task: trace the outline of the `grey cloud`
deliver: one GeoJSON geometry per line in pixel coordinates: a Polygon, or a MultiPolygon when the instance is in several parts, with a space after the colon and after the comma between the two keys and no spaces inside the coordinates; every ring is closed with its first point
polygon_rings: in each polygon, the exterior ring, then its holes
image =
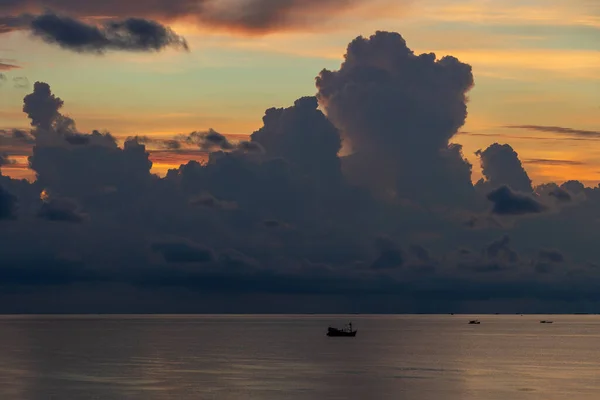
{"type": "Polygon", "coordinates": [[[337,14],[360,4],[369,4],[362,0],[247,0],[243,1],[211,0],[156,0],[151,3],[141,0],[134,0],[126,2],[111,0],[100,2],[81,2],[74,0],[25,0],[17,2],[10,0],[1,0],[0,5],[0,13],[8,16],[0,20],[0,32],[18,28],[32,18],[28,15],[20,13],[27,10],[41,11],[41,9],[50,9],[69,13],[79,17],[102,16],[128,17],[132,15],[162,20],[174,20],[182,18],[195,20],[201,25],[252,33],[265,33],[271,31],[310,26],[322,23],[337,14]]]}
{"type": "Polygon", "coordinates": [[[30,85],[28,78],[23,76],[18,76],[20,77],[14,77],[12,80],[14,88],[21,89],[27,89],[31,86],[30,85]]]}
{"type": "Polygon", "coordinates": [[[55,44],[66,49],[83,53],[101,53],[111,50],[138,51],[159,51],[167,47],[171,47],[189,50],[187,43],[182,37],[174,33],[171,29],[153,21],[137,18],[129,18],[121,21],[113,20],[108,21],[99,26],[87,24],[71,17],[47,13],[36,17],[31,22],[29,28],[33,36],[37,37],[50,44],[55,44]]]}
{"type": "Polygon", "coordinates": [[[480,157],[482,172],[486,179],[485,183],[479,183],[490,189],[498,188],[503,185],[506,185],[517,191],[528,193],[532,192],[531,180],[522,165],[517,154],[510,145],[506,144],[502,145],[495,143],[484,150],[477,151],[476,154],[480,157]]]}
{"type": "Polygon", "coordinates": [[[583,130],[564,127],[552,126],[528,125],[510,125],[506,128],[516,129],[520,129],[550,133],[570,135],[576,136],[589,137],[600,137],[600,131],[583,130]]]}
{"type": "Polygon", "coordinates": [[[543,212],[548,208],[540,202],[528,195],[512,191],[508,186],[502,186],[499,188],[494,190],[487,195],[488,200],[493,203],[492,213],[503,216],[516,216],[530,214],[538,214],[543,212]]]}
{"type": "Polygon", "coordinates": [[[14,160],[11,160],[8,155],[9,154],[4,153],[0,153],[0,167],[8,165],[14,164],[14,160]]]}
{"type": "Polygon", "coordinates": [[[541,250],[539,253],[538,258],[542,261],[556,263],[561,263],[565,261],[565,259],[564,255],[560,252],[556,250],[541,250]]]}
{"type": "Polygon", "coordinates": [[[17,200],[15,196],[7,191],[4,187],[0,186],[0,221],[15,218],[16,214],[16,208],[17,200]]]}
{"type": "Polygon", "coordinates": [[[210,194],[204,193],[190,200],[190,205],[195,206],[200,206],[212,209],[223,210],[233,210],[237,208],[237,204],[235,202],[227,201],[223,201],[216,198],[210,194]]]}
{"type": "MultiPolygon", "coordinates": [[[[318,96],[339,120],[320,112],[314,97],[302,98],[287,107],[268,109],[261,126],[248,142],[238,143],[222,134],[203,135],[198,142],[186,142],[189,135],[164,140],[141,136],[128,138],[121,148],[109,132],[80,133],[74,120],[61,114],[63,103],[46,84],[38,83],[25,99],[24,109],[32,121],[31,133],[0,132],[1,144],[18,142],[33,148],[29,162],[38,179],[32,183],[0,175],[0,186],[19,199],[17,220],[2,225],[0,241],[7,250],[0,261],[0,276],[14,276],[4,287],[31,303],[30,311],[46,310],[44,302],[35,303],[25,293],[41,296],[52,284],[65,303],[54,312],[77,309],[85,297],[95,309],[107,309],[115,289],[132,299],[143,292],[167,311],[198,307],[208,311],[220,310],[223,303],[214,301],[217,295],[231,303],[231,311],[266,311],[248,298],[267,295],[276,300],[298,296],[292,305],[307,312],[306,301],[324,304],[317,296],[350,297],[366,310],[438,311],[451,306],[485,305],[488,300],[511,307],[530,299],[566,301],[573,310],[581,299],[598,302],[599,272],[587,266],[587,261],[597,259],[597,221],[600,216],[600,191],[571,181],[527,195],[502,187],[490,197],[495,214],[484,214],[486,196],[470,184],[470,167],[462,158],[460,147],[448,144],[456,125],[463,122],[470,68],[453,60],[435,61],[432,56],[414,56],[396,35],[379,34],[376,39],[364,39],[351,46],[347,62],[318,96]],[[147,145],[166,151],[173,147],[167,140],[202,151],[202,143],[210,142],[205,161],[188,163],[170,171],[164,179],[152,174],[147,145]],[[509,228],[487,222],[476,231],[466,229],[462,222],[467,214],[510,223],[508,216],[538,213],[552,202],[547,192],[558,188],[581,200],[554,212],[520,220],[507,237],[494,240],[509,228]],[[73,200],[72,206],[53,207],[53,215],[88,215],[83,224],[52,223],[32,216],[67,197],[73,200]],[[347,161],[388,192],[372,191],[354,183],[345,169],[347,161]],[[537,248],[557,247],[569,262],[555,263],[541,258],[537,248]],[[353,155],[342,160],[337,155],[341,139],[355,138],[353,155]],[[65,259],[65,263],[47,263],[49,270],[35,279],[36,262],[65,259]],[[481,210],[466,210],[470,201],[481,202],[481,210]],[[353,87],[360,87],[362,96],[348,96],[353,87]],[[458,248],[480,249],[462,255],[458,248]],[[403,249],[398,243],[419,243],[403,249]],[[345,129],[357,129],[350,137],[345,129]],[[433,93],[440,91],[440,104],[433,93]],[[414,132],[406,123],[416,123],[414,132]]],[[[2,311],[21,307],[2,290],[2,311]]],[[[127,301],[112,306],[121,312],[131,306],[127,301]]]]}
{"type": "Polygon", "coordinates": [[[398,33],[378,32],[369,38],[359,37],[348,46],[345,60],[338,71],[323,70],[317,79],[318,99],[329,117],[352,147],[355,154],[346,158],[344,169],[353,181],[371,188],[384,197],[391,193],[398,197],[415,201],[421,204],[468,204],[473,195],[471,180],[471,165],[463,158],[461,146],[448,143],[465,121],[467,93],[474,84],[470,66],[448,56],[438,60],[434,54],[415,55],[398,33]],[[413,179],[415,171],[420,171],[419,179],[413,179]]]}
{"type": "Polygon", "coordinates": [[[558,166],[565,165],[574,165],[572,166],[586,165],[586,163],[581,161],[570,160],[550,159],[527,159],[522,161],[525,164],[550,165],[554,165],[558,166]]]}

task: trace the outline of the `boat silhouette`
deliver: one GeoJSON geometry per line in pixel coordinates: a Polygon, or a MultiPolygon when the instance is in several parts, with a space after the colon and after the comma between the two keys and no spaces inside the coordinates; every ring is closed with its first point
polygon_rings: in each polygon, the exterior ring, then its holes
{"type": "Polygon", "coordinates": [[[480,324],[480,321],[476,320],[473,320],[469,321],[469,324],[480,324]]]}
{"type": "Polygon", "coordinates": [[[353,330],[352,327],[352,323],[349,323],[347,326],[341,329],[330,327],[328,329],[327,336],[332,337],[355,337],[357,332],[357,330],[353,330]]]}

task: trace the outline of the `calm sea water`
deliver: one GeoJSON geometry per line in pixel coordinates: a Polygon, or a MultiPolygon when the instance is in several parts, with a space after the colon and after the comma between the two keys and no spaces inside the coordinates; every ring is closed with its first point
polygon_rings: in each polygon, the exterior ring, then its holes
{"type": "Polygon", "coordinates": [[[112,316],[90,317],[0,317],[0,399],[138,399],[151,400],[174,399],[366,399],[496,400],[541,399],[547,400],[600,399],[600,317],[592,316],[352,316],[351,320],[359,331],[356,338],[329,338],[324,335],[328,324],[341,325],[348,322],[349,316],[112,316]],[[467,325],[469,318],[480,318],[482,325],[467,325]],[[540,319],[553,319],[554,325],[539,324],[540,319]]]}

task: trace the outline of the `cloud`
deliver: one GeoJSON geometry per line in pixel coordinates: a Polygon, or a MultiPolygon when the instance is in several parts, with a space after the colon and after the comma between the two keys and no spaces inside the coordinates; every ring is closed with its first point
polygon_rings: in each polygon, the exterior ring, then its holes
{"type": "Polygon", "coordinates": [[[491,259],[497,259],[504,258],[506,262],[514,263],[519,260],[518,253],[510,248],[510,238],[506,235],[501,238],[501,239],[494,241],[488,245],[485,252],[487,257],[491,259]]]}
{"type": "Polygon", "coordinates": [[[263,118],[264,126],[251,135],[251,143],[259,144],[269,158],[282,158],[289,162],[303,173],[309,174],[312,178],[332,183],[341,181],[341,167],[338,153],[341,148],[341,140],[339,132],[318,108],[318,103],[316,97],[305,97],[295,101],[294,106],[284,109],[278,109],[274,108],[267,110],[263,118]]]}
{"type": "Polygon", "coordinates": [[[550,133],[569,135],[574,136],[579,136],[589,138],[596,138],[600,137],[600,131],[595,131],[575,129],[563,127],[553,126],[526,125],[525,125],[510,125],[505,128],[520,129],[543,132],[550,133]]]}
{"type": "Polygon", "coordinates": [[[30,87],[30,83],[27,77],[20,76],[22,77],[15,77],[12,79],[14,88],[21,89],[26,89],[30,87]]]}
{"type": "Polygon", "coordinates": [[[203,26],[257,34],[303,27],[319,25],[339,14],[356,6],[369,4],[363,0],[232,0],[161,0],[151,3],[140,1],[123,2],[110,0],[99,3],[80,2],[73,0],[25,0],[17,2],[10,0],[1,0],[0,5],[0,13],[8,16],[0,20],[0,32],[10,30],[23,25],[31,17],[20,12],[27,11],[41,11],[41,9],[50,9],[68,13],[80,17],[111,16],[123,18],[133,15],[167,21],[181,19],[192,20],[203,26]]]}
{"type": "Polygon", "coordinates": [[[192,243],[171,241],[173,242],[159,242],[151,244],[152,250],[161,254],[166,261],[177,263],[204,263],[213,261],[215,257],[213,251],[203,247],[192,243]]]}
{"type": "Polygon", "coordinates": [[[15,218],[16,212],[16,197],[7,191],[4,187],[0,186],[0,221],[15,218]]]}
{"type": "Polygon", "coordinates": [[[560,252],[556,250],[541,250],[539,253],[538,258],[542,261],[550,262],[555,263],[561,263],[565,261],[565,259],[564,255],[560,252]]]}
{"type": "Polygon", "coordinates": [[[525,164],[550,165],[553,166],[573,166],[586,165],[586,163],[581,161],[570,160],[552,159],[527,159],[522,161],[525,164]]]}
{"type": "Polygon", "coordinates": [[[190,205],[194,206],[198,206],[205,207],[210,209],[223,210],[233,210],[237,208],[237,204],[235,202],[223,201],[217,199],[213,196],[207,193],[198,196],[190,200],[190,205]]]}
{"type": "Polygon", "coordinates": [[[36,17],[31,20],[29,27],[33,36],[37,37],[50,44],[55,44],[66,49],[82,53],[103,53],[109,50],[138,51],[159,51],[168,47],[189,50],[186,40],[172,31],[171,29],[153,21],[137,18],[130,18],[123,20],[110,20],[99,26],[87,24],[71,17],[47,13],[36,17]]]}
{"type": "Polygon", "coordinates": [[[41,207],[37,215],[38,217],[49,221],[59,222],[80,223],[87,219],[87,215],[82,212],[79,205],[74,200],[65,198],[53,198],[43,202],[41,207]]]}
{"type": "Polygon", "coordinates": [[[532,197],[528,195],[515,192],[506,186],[502,186],[490,192],[487,196],[488,200],[493,203],[492,213],[497,215],[506,216],[512,215],[514,216],[530,214],[538,214],[544,212],[547,207],[532,197]]]}
{"type": "MultiPolygon", "coordinates": [[[[2,61],[0,58],[0,71],[8,71],[18,69],[22,68],[20,66],[3,62],[2,61]]],[[[4,76],[3,74],[2,76],[4,76]]]]}
{"type": "Polygon", "coordinates": [[[352,148],[354,154],[346,158],[344,168],[353,181],[370,187],[383,196],[390,193],[397,197],[416,201],[420,204],[465,204],[472,195],[471,166],[462,156],[462,147],[448,143],[465,121],[467,110],[467,93],[474,84],[471,67],[450,56],[439,59],[432,53],[417,55],[409,48],[400,34],[387,32],[379,32],[368,38],[358,37],[348,47],[344,62],[338,71],[323,70],[317,78],[318,98],[328,116],[352,148]],[[420,179],[414,179],[414,171],[420,171],[420,179]]]}
{"type": "Polygon", "coordinates": [[[506,185],[517,191],[528,193],[532,192],[531,180],[522,165],[517,154],[510,145],[506,144],[502,145],[495,143],[484,150],[477,151],[476,155],[480,157],[482,172],[486,180],[478,183],[491,189],[506,185]]]}
{"type": "Polygon", "coordinates": [[[160,139],[141,134],[120,144],[108,131],[80,132],[74,118],[63,115],[64,101],[44,82],[36,82],[32,92],[24,97],[23,111],[31,121],[31,130],[0,130],[0,147],[13,159],[26,160],[37,176],[33,183],[0,175],[1,203],[10,205],[4,215],[18,218],[1,226],[0,239],[4,250],[0,264],[0,311],[38,312],[42,311],[221,312],[346,312],[350,309],[365,312],[429,312],[498,310],[524,311],[526,304],[543,304],[549,310],[576,310],[585,301],[599,306],[600,271],[588,265],[599,258],[597,222],[600,218],[600,190],[575,181],[539,186],[525,194],[507,186],[525,182],[526,174],[513,149],[504,145],[485,155],[487,179],[499,183],[495,190],[475,190],[470,180],[470,166],[451,140],[466,116],[466,94],[472,82],[471,67],[451,58],[438,60],[431,55],[414,55],[398,34],[382,33],[352,41],[345,63],[337,71],[321,72],[317,97],[303,97],[290,104],[267,109],[261,126],[247,141],[212,130],[197,130],[193,134],[160,139]],[[151,174],[150,150],[203,155],[202,162],[190,161],[161,177],[151,174]],[[338,157],[342,141],[349,141],[354,151],[350,156],[338,157]],[[512,226],[504,226],[512,217],[532,214],[538,218],[524,218],[512,226]],[[465,217],[476,215],[472,230],[464,224],[465,217]]]}
{"type": "Polygon", "coordinates": [[[9,156],[5,153],[0,153],[0,167],[8,165],[14,164],[14,160],[9,159],[9,156]]]}
{"type": "Polygon", "coordinates": [[[551,191],[548,195],[553,197],[557,199],[558,201],[563,202],[569,202],[573,199],[572,198],[571,194],[567,191],[559,187],[557,187],[551,191]]]}
{"type": "Polygon", "coordinates": [[[36,82],[33,89],[33,93],[27,95],[24,99],[23,113],[26,113],[31,120],[31,126],[42,129],[47,131],[51,129],[52,124],[59,116],[59,110],[63,107],[64,103],[61,99],[52,94],[50,87],[47,83],[40,82],[36,82]]]}

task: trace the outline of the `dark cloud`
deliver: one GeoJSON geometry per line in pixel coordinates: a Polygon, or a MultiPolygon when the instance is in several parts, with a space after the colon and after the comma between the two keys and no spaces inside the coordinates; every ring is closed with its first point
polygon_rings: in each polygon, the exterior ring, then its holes
{"type": "Polygon", "coordinates": [[[187,42],[180,36],[174,33],[171,29],[153,21],[137,18],[130,18],[121,21],[115,20],[104,22],[101,26],[91,25],[67,16],[47,13],[33,18],[28,27],[33,35],[50,44],[55,44],[66,49],[83,53],[101,53],[111,50],[138,51],[159,51],[168,47],[178,48],[188,50],[187,42]]]}
{"type": "Polygon", "coordinates": [[[535,131],[550,133],[569,135],[575,136],[590,137],[600,137],[600,131],[594,131],[575,129],[565,127],[551,126],[527,125],[511,125],[505,127],[515,129],[521,129],[535,131]]]}
{"type": "Polygon", "coordinates": [[[6,153],[0,153],[0,167],[13,164],[15,163],[13,159],[12,161],[6,153]]]}
{"type": "Polygon", "coordinates": [[[565,190],[559,187],[554,188],[549,194],[549,196],[551,196],[557,199],[558,201],[563,202],[570,202],[572,199],[572,197],[567,190],[565,190]]]}
{"type": "Polygon", "coordinates": [[[556,263],[561,263],[565,261],[565,259],[564,255],[560,252],[556,250],[541,250],[538,255],[538,258],[542,261],[556,263]]]}
{"type": "Polygon", "coordinates": [[[65,198],[53,198],[43,202],[41,207],[37,215],[39,218],[51,221],[58,222],[81,223],[87,219],[87,215],[82,212],[79,204],[77,204],[74,200],[65,198]]]}
{"type": "Polygon", "coordinates": [[[63,107],[64,103],[61,99],[52,94],[50,87],[47,83],[37,82],[34,85],[33,93],[27,95],[24,99],[23,112],[26,113],[31,120],[31,125],[34,127],[46,130],[50,130],[53,122],[59,117],[59,110],[63,107]]]}
{"type": "Polygon", "coordinates": [[[141,144],[154,145],[160,149],[171,150],[179,150],[182,146],[181,142],[175,139],[163,139],[153,138],[146,136],[137,136],[128,138],[128,140],[134,140],[141,144]]]}
{"type": "Polygon", "coordinates": [[[206,151],[218,149],[223,150],[234,150],[234,145],[230,143],[226,136],[210,128],[207,132],[192,132],[186,137],[181,138],[184,142],[189,144],[196,145],[202,149],[206,151]]]}
{"type": "Polygon", "coordinates": [[[0,5],[0,14],[11,15],[0,20],[0,33],[21,26],[32,17],[20,13],[25,11],[38,12],[48,9],[64,12],[80,17],[104,16],[127,17],[132,15],[162,20],[174,20],[182,18],[195,20],[201,25],[250,33],[265,33],[270,31],[318,25],[339,13],[349,9],[353,6],[367,4],[361,0],[247,0],[243,1],[211,0],[157,0],[150,3],[143,1],[134,1],[124,2],[113,0],[98,2],[80,2],[73,0],[25,0],[17,2],[10,0],[1,0],[0,5]]]}
{"type": "Polygon", "coordinates": [[[546,210],[546,207],[541,202],[526,194],[515,192],[506,186],[502,186],[499,188],[494,190],[487,195],[488,200],[493,203],[492,213],[503,216],[513,215],[514,216],[530,214],[537,214],[546,210]]]}
{"type": "Polygon", "coordinates": [[[190,205],[195,206],[199,206],[208,208],[212,209],[223,210],[233,210],[237,208],[237,204],[234,202],[226,201],[222,201],[217,199],[210,194],[206,193],[198,196],[190,200],[190,205]]]}
{"type": "Polygon", "coordinates": [[[501,258],[510,263],[516,263],[519,259],[517,252],[510,248],[510,238],[506,235],[501,238],[501,239],[494,241],[488,245],[485,252],[487,257],[495,260],[501,258]]]}
{"type": "Polygon", "coordinates": [[[495,143],[484,150],[477,151],[476,155],[480,157],[482,172],[486,180],[479,183],[488,189],[493,189],[501,186],[506,185],[517,191],[528,193],[532,192],[532,188],[531,181],[520,161],[517,154],[510,145],[506,144],[502,145],[495,143]]]}
{"type": "Polygon", "coordinates": [[[0,186],[0,221],[9,219],[13,219],[16,215],[16,206],[17,202],[16,197],[7,191],[4,187],[0,186]]]}
{"type": "Polygon", "coordinates": [[[304,173],[308,174],[315,179],[331,182],[338,182],[341,177],[341,169],[338,154],[341,148],[341,139],[338,131],[319,109],[316,97],[307,97],[296,100],[292,107],[285,109],[268,109],[263,118],[264,126],[250,136],[253,143],[259,143],[269,157],[285,159],[304,173]]]}
{"type": "Polygon", "coordinates": [[[346,159],[344,168],[354,181],[369,186],[384,196],[391,193],[396,197],[417,201],[421,204],[465,204],[472,195],[471,166],[463,157],[461,146],[448,143],[464,123],[467,113],[467,93],[474,84],[471,67],[450,56],[439,59],[433,54],[415,55],[398,33],[378,32],[369,38],[358,37],[348,47],[345,60],[338,71],[323,70],[317,79],[318,97],[328,116],[340,130],[348,144],[352,146],[354,154],[346,159]]]}
{"type": "MultiPolygon", "coordinates": [[[[600,218],[600,190],[574,181],[537,187],[533,195],[502,186],[488,195],[494,212],[485,214],[487,191],[475,190],[470,181],[470,165],[463,160],[460,147],[449,143],[466,116],[466,93],[472,82],[470,67],[454,59],[412,54],[399,35],[380,33],[369,39],[356,39],[349,48],[347,60],[337,72],[322,72],[318,82],[322,113],[314,97],[304,97],[287,106],[266,110],[262,126],[246,141],[210,130],[172,138],[130,137],[121,145],[109,132],[81,132],[73,119],[62,114],[63,101],[46,84],[38,82],[24,100],[24,110],[32,123],[31,131],[0,130],[2,153],[27,155],[37,179],[33,183],[0,175],[3,215],[17,219],[1,225],[0,240],[3,250],[0,262],[0,311],[157,312],[260,312],[271,311],[324,312],[333,303],[343,304],[331,311],[443,312],[451,310],[488,310],[500,304],[508,310],[522,311],[525,303],[564,302],[564,310],[578,309],[582,302],[599,302],[600,271],[588,265],[599,258],[597,222],[600,218]],[[151,174],[150,151],[203,157],[170,170],[164,178],[151,174]],[[338,157],[342,139],[351,142],[353,155],[338,157]],[[571,196],[571,202],[557,202],[559,190],[571,196]],[[543,214],[515,222],[509,216],[543,214]],[[565,261],[559,260],[545,248],[556,248],[565,261]],[[475,216],[472,230],[464,225],[465,218],[475,216]],[[47,305],[58,296],[61,302],[47,305]]],[[[521,170],[489,172],[491,178],[514,185],[521,170]]],[[[503,157],[493,165],[520,164],[511,149],[503,147],[503,157]]]]}
{"type": "Polygon", "coordinates": [[[215,257],[213,251],[198,245],[191,243],[176,241],[171,241],[167,242],[159,242],[152,244],[152,250],[161,254],[166,261],[176,263],[204,263],[213,261],[215,257]]]}

